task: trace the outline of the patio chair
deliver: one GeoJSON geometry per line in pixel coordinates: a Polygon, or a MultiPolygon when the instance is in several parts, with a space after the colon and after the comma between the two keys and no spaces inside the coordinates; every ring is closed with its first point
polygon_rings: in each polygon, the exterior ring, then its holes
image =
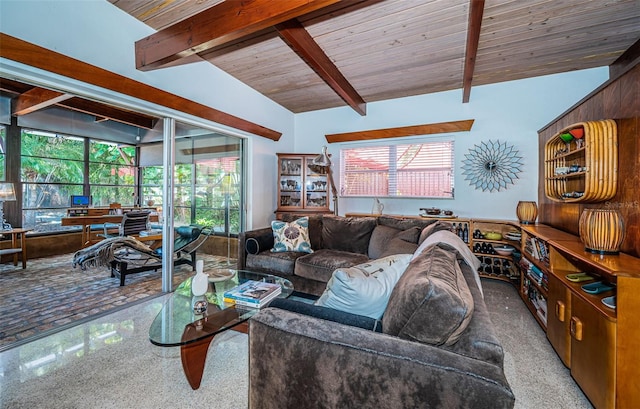
{"type": "MultiPolygon", "coordinates": [[[[83,271],[90,267],[109,266],[112,276],[120,279],[120,286],[124,286],[126,275],[152,270],[156,271],[162,268],[162,248],[153,249],[141,242],[132,238],[116,236],[106,239],[89,247],[80,250],[74,254],[73,266],[79,265],[83,271]]],[[[175,228],[173,257],[175,266],[186,264],[191,265],[195,270],[196,252],[213,232],[213,229],[207,228],[203,229],[198,226],[181,226],[175,228]]]]}

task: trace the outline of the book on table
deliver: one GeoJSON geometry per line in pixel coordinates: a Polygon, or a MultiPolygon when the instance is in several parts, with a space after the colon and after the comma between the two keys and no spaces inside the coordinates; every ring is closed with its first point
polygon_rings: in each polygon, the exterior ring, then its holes
{"type": "Polygon", "coordinates": [[[238,305],[260,308],[276,297],[281,293],[282,289],[279,284],[256,281],[249,280],[224,293],[224,301],[229,302],[233,302],[238,305]]]}

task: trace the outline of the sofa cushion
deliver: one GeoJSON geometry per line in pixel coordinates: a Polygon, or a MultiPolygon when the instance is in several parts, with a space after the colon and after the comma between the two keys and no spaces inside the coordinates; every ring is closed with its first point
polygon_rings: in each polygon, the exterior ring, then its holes
{"type": "Polygon", "coordinates": [[[367,254],[368,247],[371,235],[376,225],[376,218],[372,217],[345,217],[330,215],[324,215],[322,237],[324,248],[334,250],[363,254],[367,254]]]}
{"type": "Polygon", "coordinates": [[[400,230],[392,227],[381,225],[377,225],[373,231],[369,242],[368,251],[368,256],[373,259],[379,258],[394,254],[404,254],[413,253],[417,248],[417,240],[421,230],[417,227],[412,227],[406,230],[400,230]]]}
{"type": "Polygon", "coordinates": [[[394,228],[400,230],[406,230],[412,227],[417,227],[421,230],[430,225],[438,221],[439,220],[433,219],[403,218],[385,215],[382,215],[377,217],[377,224],[380,225],[394,228]]]}
{"type": "MultiPolygon", "coordinates": [[[[494,326],[491,320],[481,292],[476,280],[477,272],[471,267],[465,263],[460,263],[461,269],[474,300],[474,310],[469,325],[455,344],[448,346],[440,346],[443,348],[465,356],[495,364],[502,368],[504,363],[504,352],[500,343],[495,334],[494,326]]],[[[512,285],[506,282],[505,285],[512,285]]]]}
{"type": "Polygon", "coordinates": [[[369,257],[375,259],[380,257],[386,246],[393,237],[402,231],[393,227],[377,225],[372,232],[369,243],[368,248],[368,253],[369,257]]]}
{"type": "Polygon", "coordinates": [[[380,319],[385,311],[391,292],[408,265],[413,254],[403,254],[385,257],[348,268],[336,269],[333,273],[324,292],[315,304],[376,319],[380,319]]]}
{"type": "Polygon", "coordinates": [[[382,252],[379,257],[384,257],[396,254],[406,254],[413,253],[417,250],[418,246],[416,243],[420,233],[420,229],[418,227],[414,227],[400,232],[389,241],[382,252]]]}
{"type": "Polygon", "coordinates": [[[381,321],[368,317],[321,306],[314,305],[299,301],[280,298],[275,298],[268,306],[278,308],[325,320],[360,328],[366,329],[377,332],[381,332],[381,321]]]}
{"type": "Polygon", "coordinates": [[[274,245],[271,251],[274,252],[283,252],[294,251],[299,252],[312,253],[313,251],[310,243],[308,229],[308,217],[303,217],[291,222],[277,221],[272,221],[271,225],[272,227],[274,239],[274,245]]]}
{"type": "Polygon", "coordinates": [[[307,254],[308,253],[296,252],[280,252],[274,253],[269,250],[265,250],[257,254],[246,254],[245,269],[259,271],[267,271],[282,275],[292,275],[294,270],[296,259],[307,254]]]}
{"type": "Polygon", "coordinates": [[[295,262],[295,275],[309,279],[326,283],[329,281],[334,270],[338,268],[344,268],[363,263],[369,260],[366,255],[362,254],[333,250],[322,249],[310,254],[305,254],[301,257],[297,258],[295,262]]]}
{"type": "Polygon", "coordinates": [[[453,224],[449,222],[444,221],[436,220],[436,222],[429,225],[423,229],[419,237],[418,241],[418,245],[422,244],[427,237],[434,233],[438,231],[444,230],[453,231],[453,224]]]}
{"type": "Polygon", "coordinates": [[[383,317],[383,331],[388,334],[411,340],[434,345],[450,345],[455,343],[467,326],[473,313],[474,305],[472,296],[457,261],[457,255],[444,249],[437,245],[432,245],[422,252],[419,257],[413,259],[392,292],[387,308],[383,317]]]}

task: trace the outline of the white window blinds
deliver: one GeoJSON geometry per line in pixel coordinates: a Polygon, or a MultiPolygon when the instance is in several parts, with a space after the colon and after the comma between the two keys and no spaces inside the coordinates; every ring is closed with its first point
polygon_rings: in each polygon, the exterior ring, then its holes
{"type": "Polygon", "coordinates": [[[454,187],[454,142],[450,140],[417,144],[410,144],[354,148],[341,150],[341,166],[340,189],[341,196],[350,197],[369,196],[382,197],[386,196],[395,197],[438,197],[449,198],[453,197],[454,187]]]}

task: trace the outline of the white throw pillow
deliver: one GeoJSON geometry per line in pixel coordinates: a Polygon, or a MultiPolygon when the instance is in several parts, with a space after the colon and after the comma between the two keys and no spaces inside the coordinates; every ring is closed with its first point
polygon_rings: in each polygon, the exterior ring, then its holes
{"type": "Polygon", "coordinates": [[[380,319],[385,311],[391,292],[406,269],[412,256],[411,254],[396,254],[351,267],[335,269],[322,296],[316,301],[315,305],[323,306],[376,319],[380,319]]]}

